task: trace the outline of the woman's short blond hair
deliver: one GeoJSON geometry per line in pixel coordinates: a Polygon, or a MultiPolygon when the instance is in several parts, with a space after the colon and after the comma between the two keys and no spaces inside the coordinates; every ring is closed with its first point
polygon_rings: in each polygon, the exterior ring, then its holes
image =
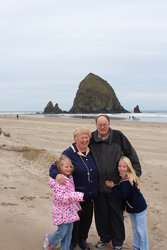
{"type": "Polygon", "coordinates": [[[74,142],[78,142],[77,141],[80,135],[84,134],[88,135],[89,138],[91,138],[91,131],[87,128],[76,128],[73,133],[74,142]]]}
{"type": "Polygon", "coordinates": [[[74,171],[74,167],[70,158],[65,155],[61,155],[56,161],[56,165],[58,170],[62,173],[62,167],[64,163],[64,162],[68,162],[70,165],[72,169],[72,173],[74,171]]]}

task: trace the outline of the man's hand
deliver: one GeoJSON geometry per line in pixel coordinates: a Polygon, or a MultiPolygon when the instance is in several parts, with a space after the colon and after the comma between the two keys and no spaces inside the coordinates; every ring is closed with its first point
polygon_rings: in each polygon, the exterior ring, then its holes
{"type": "Polygon", "coordinates": [[[114,182],[108,180],[106,181],[105,182],[105,183],[107,187],[112,188],[114,186],[114,182]]]}
{"type": "Polygon", "coordinates": [[[66,177],[62,174],[57,174],[56,179],[56,180],[59,184],[64,185],[66,184],[66,177]]]}

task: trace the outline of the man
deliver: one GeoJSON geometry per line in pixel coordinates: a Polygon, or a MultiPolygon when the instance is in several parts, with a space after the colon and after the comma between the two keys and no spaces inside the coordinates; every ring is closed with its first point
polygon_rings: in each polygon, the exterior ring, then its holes
{"type": "Polygon", "coordinates": [[[107,243],[111,241],[113,246],[115,250],[119,250],[122,249],[122,245],[125,238],[125,234],[123,213],[124,207],[121,200],[105,185],[105,180],[111,180],[115,183],[119,183],[119,175],[117,166],[119,161],[120,157],[124,155],[129,157],[136,172],[137,176],[141,176],[141,168],[139,160],[137,155],[134,149],[126,137],[120,131],[116,130],[112,130],[110,127],[110,118],[106,115],[99,115],[96,119],[96,131],[92,132],[92,137],[89,145],[94,159],[98,170],[98,196],[95,201],[95,221],[98,234],[100,237],[100,241],[97,241],[96,248],[103,248],[107,243]]]}

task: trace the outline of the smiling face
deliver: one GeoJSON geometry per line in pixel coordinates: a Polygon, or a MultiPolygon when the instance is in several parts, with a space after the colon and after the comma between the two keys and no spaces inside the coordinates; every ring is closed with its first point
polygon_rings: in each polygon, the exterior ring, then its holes
{"type": "Polygon", "coordinates": [[[77,139],[76,141],[76,145],[79,151],[81,152],[85,152],[86,151],[90,141],[90,138],[88,134],[84,133],[82,134],[80,134],[77,139]]]}
{"type": "Polygon", "coordinates": [[[102,138],[106,138],[108,135],[110,124],[110,123],[105,116],[101,116],[99,117],[98,118],[96,123],[96,127],[99,133],[102,138]]]}
{"type": "Polygon", "coordinates": [[[128,171],[128,168],[126,164],[123,160],[120,160],[118,164],[118,170],[121,175],[125,175],[128,171]]]}
{"type": "Polygon", "coordinates": [[[66,176],[67,176],[71,175],[73,171],[73,167],[69,161],[64,160],[62,163],[61,168],[60,166],[61,172],[61,173],[65,175],[66,176]]]}

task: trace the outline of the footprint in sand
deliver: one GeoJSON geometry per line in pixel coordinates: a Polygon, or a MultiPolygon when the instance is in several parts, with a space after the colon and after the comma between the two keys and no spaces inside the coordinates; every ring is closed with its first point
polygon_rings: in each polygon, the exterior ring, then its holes
{"type": "Polygon", "coordinates": [[[42,196],[39,198],[44,199],[50,199],[50,197],[48,196],[42,196]]]}
{"type": "Polygon", "coordinates": [[[4,189],[16,189],[16,187],[11,187],[13,186],[9,187],[6,187],[5,185],[4,189]]]}
{"type": "Polygon", "coordinates": [[[9,189],[16,189],[16,187],[9,187],[3,186],[5,187],[1,187],[0,190],[1,191],[3,191],[9,189]]]}
{"type": "Polygon", "coordinates": [[[14,222],[10,219],[6,219],[5,222],[5,223],[9,223],[14,222]]]}
{"type": "Polygon", "coordinates": [[[154,214],[156,214],[160,216],[162,214],[160,210],[160,208],[150,208],[150,212],[154,214]]]}
{"type": "Polygon", "coordinates": [[[153,185],[154,189],[154,191],[159,191],[161,190],[157,187],[154,187],[154,184],[155,185],[159,185],[159,182],[155,181],[154,180],[152,187],[153,185]]]}
{"type": "Polygon", "coordinates": [[[10,176],[7,174],[3,174],[4,177],[8,178],[10,176]]]}
{"type": "Polygon", "coordinates": [[[152,183],[156,185],[160,183],[156,181],[154,181],[154,182],[152,183]]]}
{"type": "Polygon", "coordinates": [[[160,191],[160,189],[158,188],[154,188],[154,191],[160,191]]]}
{"type": "Polygon", "coordinates": [[[24,196],[20,198],[22,200],[26,202],[32,201],[37,198],[33,196],[28,197],[30,196],[24,196]]]}
{"type": "Polygon", "coordinates": [[[1,202],[0,205],[3,206],[17,206],[18,204],[17,203],[5,202],[1,202]]]}

